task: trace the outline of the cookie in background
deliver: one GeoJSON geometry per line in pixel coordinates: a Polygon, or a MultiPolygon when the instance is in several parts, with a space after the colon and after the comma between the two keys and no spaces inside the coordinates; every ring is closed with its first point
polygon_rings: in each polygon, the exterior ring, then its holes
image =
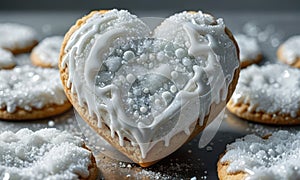
{"type": "Polygon", "coordinates": [[[236,89],[227,105],[228,110],[239,117],[252,121],[268,124],[281,125],[293,125],[300,124],[300,70],[283,64],[269,64],[261,66],[252,65],[242,70],[238,82],[236,89]]]}
{"type": "Polygon", "coordinates": [[[238,35],[234,35],[235,39],[236,40],[239,47],[240,52],[240,56],[241,68],[244,68],[252,64],[256,64],[260,62],[262,60],[263,56],[258,41],[253,37],[248,36],[243,34],[236,34],[238,35]]]}
{"type": "Polygon", "coordinates": [[[0,40],[0,48],[2,48],[12,52],[13,54],[17,54],[26,53],[30,52],[34,46],[38,43],[38,35],[37,33],[32,27],[25,25],[14,23],[3,23],[1,24],[0,25],[0,35],[1,33],[0,40]]]}
{"type": "Polygon", "coordinates": [[[72,107],[67,98],[64,92],[61,81],[59,75],[59,71],[56,69],[48,69],[42,68],[25,65],[23,66],[18,66],[10,70],[0,70],[0,98],[1,102],[0,107],[0,118],[8,120],[20,120],[37,119],[44,118],[60,114],[66,111],[72,107]]]}
{"type": "Polygon", "coordinates": [[[277,53],[278,59],[282,62],[294,67],[299,68],[300,68],[300,35],[294,35],[296,36],[292,36],[280,45],[277,51],[277,53]]]}
{"type": "Polygon", "coordinates": [[[46,68],[58,68],[58,62],[61,45],[63,41],[63,37],[61,36],[50,36],[52,37],[47,37],[44,39],[35,47],[33,49],[30,56],[31,60],[34,65],[46,68]]]}

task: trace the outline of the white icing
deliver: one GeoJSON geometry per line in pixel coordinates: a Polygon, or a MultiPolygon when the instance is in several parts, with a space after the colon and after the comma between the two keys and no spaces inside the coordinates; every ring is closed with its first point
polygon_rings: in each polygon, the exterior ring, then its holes
{"type": "Polygon", "coordinates": [[[240,139],[237,139],[234,143],[227,145],[226,154],[220,159],[221,163],[229,162],[229,165],[227,169],[227,173],[236,173],[241,171],[247,173],[247,180],[258,179],[265,180],[272,179],[276,180],[287,179],[300,179],[300,132],[293,133],[286,131],[279,131],[274,133],[267,139],[263,139],[255,135],[248,135],[240,139]]]}
{"type": "Polygon", "coordinates": [[[28,26],[19,24],[11,23],[2,23],[4,24],[0,24],[0,35],[1,33],[0,40],[0,47],[6,49],[25,48],[33,44],[37,39],[37,35],[36,31],[32,28],[28,26]]]}
{"type": "Polygon", "coordinates": [[[15,62],[13,54],[11,52],[4,49],[0,48],[0,69],[4,68],[8,68],[12,67],[16,65],[16,62],[15,62]]]}
{"type": "Polygon", "coordinates": [[[287,40],[281,45],[283,49],[282,54],[282,55],[285,59],[288,64],[292,64],[298,59],[296,58],[300,58],[300,50],[299,52],[300,46],[300,35],[296,35],[298,36],[293,36],[291,37],[287,40]]]}
{"type": "Polygon", "coordinates": [[[19,66],[11,70],[0,70],[0,107],[10,113],[14,113],[17,108],[21,108],[27,111],[32,111],[32,108],[40,109],[48,105],[54,104],[59,105],[64,104],[67,100],[60,79],[58,70],[54,69],[47,69],[28,66],[19,66]]]}
{"type": "MultiPolygon", "coordinates": [[[[108,112],[109,118],[102,118],[110,128],[112,138],[117,133],[121,146],[125,137],[129,139],[133,145],[139,145],[144,159],[148,152],[158,141],[163,140],[167,147],[171,138],[182,131],[190,135],[190,127],[200,116],[200,125],[209,111],[209,107],[213,102],[218,103],[225,101],[228,86],[232,79],[234,71],[238,66],[238,61],[236,49],[233,43],[226,34],[224,30],[225,26],[222,20],[218,20],[215,25],[208,25],[204,23],[212,21],[211,16],[204,15],[200,12],[194,16],[190,16],[186,13],[179,14],[174,16],[187,20],[201,18],[200,24],[187,22],[183,23],[178,19],[170,18],[180,31],[188,39],[180,41],[172,40],[176,36],[168,35],[168,39],[159,37],[160,34],[156,31],[151,35],[149,28],[135,16],[123,10],[112,10],[102,15],[96,13],[72,35],[64,50],[66,54],[63,58],[62,67],[68,66],[69,72],[68,85],[72,92],[77,93],[80,106],[87,104],[90,116],[95,115],[100,123],[103,111],[108,112]],[[203,42],[194,41],[199,32],[204,33],[201,37],[203,42]],[[190,43],[189,47],[184,46],[182,41],[190,43]],[[221,50],[226,46],[227,50],[221,50]],[[199,44],[202,48],[198,49],[199,44]]],[[[161,30],[169,27],[160,26],[161,30]]]]}
{"type": "Polygon", "coordinates": [[[248,111],[265,112],[270,114],[274,113],[285,114],[291,115],[289,116],[296,118],[299,111],[300,105],[300,78],[300,70],[292,68],[286,65],[278,64],[268,64],[270,65],[261,66],[253,65],[241,71],[239,80],[235,91],[232,97],[233,102],[236,104],[241,103],[250,105],[248,111]]]}
{"type": "Polygon", "coordinates": [[[51,36],[53,37],[48,37],[41,41],[32,51],[32,52],[39,57],[39,60],[46,64],[48,64],[52,66],[53,67],[57,67],[61,44],[62,44],[63,38],[62,36],[51,36]]]}
{"type": "Polygon", "coordinates": [[[0,135],[0,178],[5,180],[4,176],[8,179],[78,179],[79,177],[86,178],[89,176],[89,172],[88,167],[91,163],[91,152],[83,148],[83,141],[81,138],[74,136],[67,132],[54,129],[42,129],[35,132],[28,129],[22,129],[15,133],[8,131],[2,132],[0,135]]]}
{"type": "Polygon", "coordinates": [[[256,39],[252,37],[241,34],[238,34],[234,36],[237,43],[239,47],[240,53],[240,60],[241,62],[246,61],[256,60],[256,59],[261,53],[261,51],[258,43],[256,39]]]}

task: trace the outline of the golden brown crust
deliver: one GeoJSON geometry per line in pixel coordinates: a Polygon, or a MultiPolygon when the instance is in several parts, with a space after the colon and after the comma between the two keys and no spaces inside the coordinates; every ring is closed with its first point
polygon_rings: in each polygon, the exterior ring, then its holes
{"type": "Polygon", "coordinates": [[[255,59],[247,59],[243,61],[241,61],[241,68],[244,68],[250,65],[259,63],[262,59],[263,58],[262,54],[258,54],[260,55],[257,55],[255,59]]]}
{"type": "MultiPolygon", "coordinates": [[[[235,70],[234,75],[232,81],[228,88],[227,100],[225,101],[227,102],[229,101],[235,89],[238,82],[239,75],[241,68],[241,66],[240,66],[235,70]]],[[[234,37],[230,30],[226,27],[225,30],[226,33],[233,42],[235,45],[237,52],[237,57],[239,58],[240,51],[238,46],[237,42],[234,37]]]]}
{"type": "Polygon", "coordinates": [[[281,114],[277,113],[273,114],[267,114],[269,113],[250,111],[249,109],[249,105],[247,104],[235,104],[231,99],[227,105],[227,109],[232,113],[238,116],[247,120],[257,122],[266,124],[281,125],[295,125],[300,124],[300,111],[298,112],[297,117],[298,118],[294,118],[287,114],[281,114]]]}
{"type": "Polygon", "coordinates": [[[223,156],[224,155],[221,155],[217,164],[218,179],[219,178],[221,180],[242,180],[246,179],[247,175],[247,173],[243,172],[239,172],[230,174],[230,173],[227,172],[227,167],[228,169],[229,164],[228,162],[224,163],[221,163],[220,160],[223,156]]]}
{"type": "Polygon", "coordinates": [[[31,111],[27,111],[23,109],[17,109],[16,112],[12,113],[8,113],[5,109],[0,109],[0,119],[5,120],[19,121],[24,120],[29,120],[45,118],[57,115],[67,111],[68,110],[72,107],[72,104],[68,101],[67,101],[62,105],[54,105],[56,104],[48,105],[41,109],[34,109],[31,111]]]}
{"type": "MultiPolygon", "coordinates": [[[[116,135],[112,139],[110,129],[106,125],[102,123],[102,128],[98,128],[97,119],[94,115],[93,117],[89,116],[88,111],[86,106],[82,107],[77,104],[78,100],[76,94],[72,94],[70,89],[66,86],[69,76],[68,67],[64,68],[60,66],[64,55],[64,50],[67,43],[73,33],[92,16],[96,13],[104,14],[106,10],[103,11],[93,11],[88,15],[77,21],[75,25],[71,27],[71,28],[65,36],[64,40],[62,44],[60,56],[59,61],[59,66],[61,77],[64,87],[66,94],[70,101],[83,119],[100,135],[108,142],[117,149],[125,154],[129,158],[143,167],[147,167],[157,162],[159,159],[150,161],[155,157],[161,157],[162,154],[168,154],[171,148],[171,152],[172,152],[179,148],[183,143],[191,139],[204,129],[211,119],[214,116],[224,108],[224,104],[220,103],[219,105],[214,104],[209,108],[214,109],[215,114],[210,117],[206,117],[204,121],[204,125],[200,127],[196,121],[190,128],[191,132],[192,132],[190,136],[188,136],[183,132],[176,135],[171,139],[169,147],[165,147],[164,142],[160,141],[148,152],[148,155],[144,160],[142,157],[141,152],[138,146],[132,146],[128,140],[124,140],[124,146],[120,146],[118,136],[116,135]],[[148,160],[148,156],[153,158],[151,158],[148,160]]],[[[236,86],[240,68],[237,68],[234,73],[234,77],[228,89],[227,101],[229,100],[236,86]]],[[[233,37],[231,32],[226,28],[225,30],[228,35],[233,41],[238,49],[237,44],[233,37]]],[[[103,118],[109,118],[107,112],[102,112],[103,118]]]]}
{"type": "Polygon", "coordinates": [[[15,64],[10,64],[12,65],[4,66],[3,65],[2,69],[8,69],[6,70],[12,69],[17,65],[15,64]]]}
{"type": "Polygon", "coordinates": [[[38,41],[37,40],[33,41],[30,45],[29,43],[26,47],[22,48],[18,47],[10,48],[3,48],[5,49],[12,52],[12,53],[16,55],[16,54],[27,53],[31,52],[31,51],[38,43],[38,41]]]}
{"type": "Polygon", "coordinates": [[[300,68],[300,57],[297,57],[294,62],[295,63],[291,64],[287,63],[288,61],[283,54],[285,53],[283,53],[284,49],[282,45],[278,48],[277,52],[277,56],[280,61],[294,67],[299,68],[300,68]]]}

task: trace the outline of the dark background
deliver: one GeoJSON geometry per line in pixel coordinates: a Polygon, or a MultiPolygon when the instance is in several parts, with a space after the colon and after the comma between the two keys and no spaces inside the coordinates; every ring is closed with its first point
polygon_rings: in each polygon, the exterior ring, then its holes
{"type": "Polygon", "coordinates": [[[52,10],[50,11],[57,10],[67,11],[70,10],[84,10],[82,11],[97,9],[125,8],[131,11],[163,11],[167,12],[182,11],[183,9],[190,10],[194,10],[201,9],[206,12],[223,11],[282,11],[280,12],[300,11],[300,0],[285,0],[281,1],[277,0],[0,0],[0,10],[20,10],[24,11],[28,10],[32,11],[33,10],[52,10]]]}

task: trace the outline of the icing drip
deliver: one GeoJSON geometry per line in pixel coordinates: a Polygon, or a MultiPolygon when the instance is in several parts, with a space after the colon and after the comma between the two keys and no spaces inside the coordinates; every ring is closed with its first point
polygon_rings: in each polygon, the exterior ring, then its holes
{"type": "Polygon", "coordinates": [[[299,108],[300,102],[299,103],[300,95],[299,89],[300,87],[300,72],[298,69],[290,68],[289,66],[280,64],[271,64],[260,67],[256,65],[251,66],[241,71],[239,81],[235,91],[232,97],[233,102],[237,104],[241,103],[251,105],[248,109],[249,111],[264,112],[271,114],[274,113],[285,114],[289,115],[294,118],[297,117],[297,113],[299,112],[299,108]]]}
{"type": "Polygon", "coordinates": [[[39,68],[28,66],[21,66],[15,68],[11,70],[0,70],[0,107],[10,113],[14,113],[17,109],[17,108],[21,108],[27,111],[32,111],[32,108],[41,109],[47,105],[55,104],[60,105],[64,104],[67,100],[60,79],[58,70],[52,69],[47,69],[39,68]]]}
{"type": "MultiPolygon", "coordinates": [[[[149,28],[141,21],[126,11],[112,10],[102,15],[95,14],[72,35],[65,49],[65,54],[63,58],[62,67],[67,64],[70,72],[68,82],[72,92],[77,92],[79,105],[87,104],[90,116],[95,115],[99,121],[102,119],[110,128],[112,138],[116,133],[122,146],[125,137],[131,141],[133,145],[139,145],[143,158],[147,157],[147,152],[158,142],[163,140],[167,147],[172,137],[181,132],[185,132],[188,136],[190,133],[190,127],[200,117],[201,126],[204,118],[209,112],[209,108],[212,102],[219,103],[225,100],[228,86],[231,81],[234,71],[238,66],[238,60],[236,51],[232,42],[227,36],[224,31],[225,26],[222,21],[218,21],[219,25],[208,27],[203,27],[186,23],[185,28],[181,27],[183,33],[191,39],[189,49],[176,41],[162,38],[155,32],[151,35],[149,28]],[[234,64],[225,63],[225,58],[236,59],[234,64]],[[201,42],[196,41],[195,36],[201,31],[201,42]],[[219,51],[227,43],[228,52],[219,51]],[[109,118],[100,118],[107,114],[109,118]],[[198,50],[199,42],[202,48],[198,50]],[[223,67],[230,67],[224,71],[223,67]]],[[[207,21],[211,22],[210,16],[199,14],[207,21]]]]}
{"type": "Polygon", "coordinates": [[[258,57],[257,56],[261,54],[261,51],[257,41],[255,38],[251,37],[242,34],[238,34],[234,36],[236,37],[235,38],[239,47],[240,51],[240,58],[241,62],[245,61],[254,60],[258,57]]]}
{"type": "Polygon", "coordinates": [[[54,37],[50,37],[46,38],[39,43],[33,50],[33,54],[34,52],[39,58],[42,62],[50,65],[54,67],[57,67],[60,49],[63,39],[63,37],[61,36],[52,36],[54,37]]]}
{"type": "Polygon", "coordinates": [[[35,132],[28,129],[22,129],[15,133],[8,131],[2,132],[0,135],[0,178],[5,179],[8,175],[8,179],[78,179],[79,177],[86,178],[89,176],[89,172],[88,167],[91,163],[91,152],[83,148],[83,141],[81,138],[73,136],[65,131],[62,132],[55,129],[42,129],[35,132]]]}
{"type": "Polygon", "coordinates": [[[196,57],[199,57],[208,61],[207,65],[204,69],[209,79],[209,83],[211,87],[211,94],[208,96],[202,96],[205,100],[206,104],[202,105],[202,109],[199,117],[201,121],[209,112],[209,108],[212,102],[218,104],[222,101],[224,101],[227,95],[228,86],[231,82],[233,77],[233,73],[239,65],[236,49],[234,44],[225,32],[225,25],[222,19],[215,20],[211,15],[204,14],[200,11],[196,13],[183,12],[172,16],[164,21],[160,26],[155,29],[155,34],[157,38],[162,38],[176,43],[185,48],[188,48],[189,55],[196,57]],[[236,60],[231,63],[227,63],[229,59],[236,60]]]}
{"type": "Polygon", "coordinates": [[[13,54],[11,52],[4,49],[0,48],[0,69],[4,68],[8,68],[12,67],[16,65],[16,62],[15,62],[13,54]]]}
{"type": "Polygon", "coordinates": [[[293,133],[286,131],[279,131],[274,133],[267,139],[263,139],[254,135],[248,135],[240,139],[237,139],[234,143],[227,145],[227,149],[225,155],[220,159],[221,163],[230,162],[227,170],[228,173],[237,173],[242,171],[248,173],[246,178],[250,180],[255,179],[263,179],[261,180],[273,179],[277,180],[284,179],[300,179],[300,133],[293,133]]]}
{"type": "Polygon", "coordinates": [[[0,47],[6,49],[25,48],[31,45],[32,45],[33,42],[37,40],[37,34],[35,30],[30,27],[24,25],[11,23],[2,23],[4,24],[0,24],[0,35],[1,33],[0,42],[0,47]]]}
{"type": "Polygon", "coordinates": [[[292,64],[300,57],[300,53],[299,48],[300,50],[300,37],[299,35],[297,36],[293,36],[291,37],[281,45],[283,49],[282,53],[283,56],[286,60],[288,64],[292,64]]]}

